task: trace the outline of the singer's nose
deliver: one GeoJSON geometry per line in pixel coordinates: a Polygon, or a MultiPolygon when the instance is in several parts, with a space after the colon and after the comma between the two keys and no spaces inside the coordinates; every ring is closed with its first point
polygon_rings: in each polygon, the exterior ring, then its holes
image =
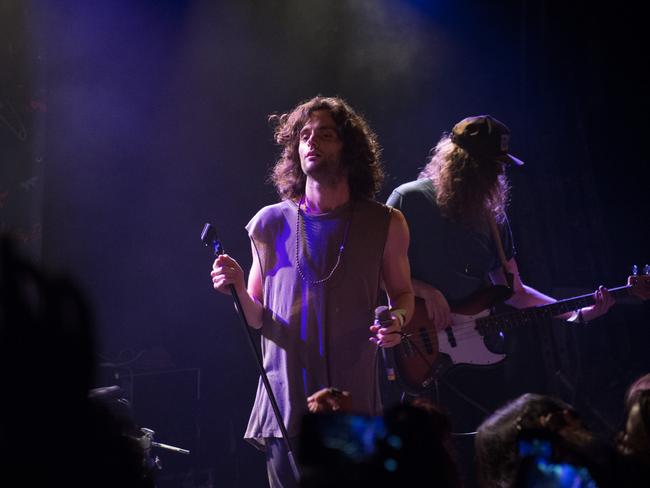
{"type": "Polygon", "coordinates": [[[310,136],[307,141],[308,145],[312,148],[317,148],[317,139],[316,134],[314,131],[310,136]]]}

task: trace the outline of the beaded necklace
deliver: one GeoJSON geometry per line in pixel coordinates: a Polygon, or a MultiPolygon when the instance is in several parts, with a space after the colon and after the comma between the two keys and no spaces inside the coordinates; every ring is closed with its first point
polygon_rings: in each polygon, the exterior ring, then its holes
{"type": "Polygon", "coordinates": [[[340,265],[341,258],[346,244],[352,218],[353,208],[351,208],[349,217],[346,226],[341,244],[338,251],[336,261],[333,267],[325,277],[317,280],[311,280],[307,279],[300,263],[300,242],[304,232],[304,225],[301,218],[301,207],[306,198],[303,196],[298,203],[296,229],[296,234],[295,259],[298,271],[303,281],[311,285],[319,285],[329,280],[340,265]]]}

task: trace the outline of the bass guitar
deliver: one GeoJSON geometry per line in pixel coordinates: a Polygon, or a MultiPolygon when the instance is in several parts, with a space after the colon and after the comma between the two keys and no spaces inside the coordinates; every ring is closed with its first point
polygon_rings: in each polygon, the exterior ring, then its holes
{"type": "MultiPolygon", "coordinates": [[[[394,360],[399,379],[405,389],[410,392],[417,393],[427,388],[439,377],[450,368],[459,365],[489,366],[503,361],[507,355],[492,352],[486,344],[486,338],[517,327],[532,324],[539,320],[553,317],[594,304],[594,294],[583,295],[561,300],[547,305],[532,307],[501,314],[491,315],[490,311],[494,305],[508,299],[512,294],[510,288],[500,285],[496,285],[479,290],[460,303],[450,304],[452,325],[438,331],[432,320],[428,318],[424,300],[416,297],[415,311],[411,321],[402,329],[402,342],[394,348],[394,360]]],[[[628,278],[627,285],[608,290],[616,299],[631,294],[644,300],[650,298],[650,275],[635,275],[628,278]]]]}

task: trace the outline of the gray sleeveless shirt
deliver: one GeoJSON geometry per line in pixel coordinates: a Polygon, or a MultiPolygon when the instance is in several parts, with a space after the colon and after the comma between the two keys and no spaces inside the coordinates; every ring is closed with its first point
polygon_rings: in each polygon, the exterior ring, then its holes
{"type": "MultiPolygon", "coordinates": [[[[297,229],[298,206],[292,200],[283,202],[260,209],[246,227],[259,258],[263,288],[263,324],[261,328],[261,348],[265,367],[290,437],[297,437],[301,418],[306,411],[306,398],[325,386],[350,391],[355,412],[377,415],[381,409],[376,372],[376,347],[369,339],[379,290],[382,258],[390,220],[390,207],[371,201],[352,202],[332,212],[314,216],[301,213],[301,226],[297,229]],[[330,278],[321,284],[309,283],[326,277],[335,266],[339,249],[346,239],[340,263],[330,278]],[[306,280],[302,279],[296,265],[296,246],[302,271],[306,280]]],[[[261,379],[245,436],[260,448],[265,437],[282,437],[261,379]]]]}

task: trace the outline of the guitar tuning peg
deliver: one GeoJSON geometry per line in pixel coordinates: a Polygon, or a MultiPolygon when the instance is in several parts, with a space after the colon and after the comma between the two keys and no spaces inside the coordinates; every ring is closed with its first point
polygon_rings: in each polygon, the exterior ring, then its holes
{"type": "Polygon", "coordinates": [[[644,267],[643,272],[644,275],[650,275],[650,265],[646,264],[644,267]]]}
{"type": "Polygon", "coordinates": [[[638,276],[638,267],[635,263],[632,267],[631,272],[632,276],[638,276]]]}

